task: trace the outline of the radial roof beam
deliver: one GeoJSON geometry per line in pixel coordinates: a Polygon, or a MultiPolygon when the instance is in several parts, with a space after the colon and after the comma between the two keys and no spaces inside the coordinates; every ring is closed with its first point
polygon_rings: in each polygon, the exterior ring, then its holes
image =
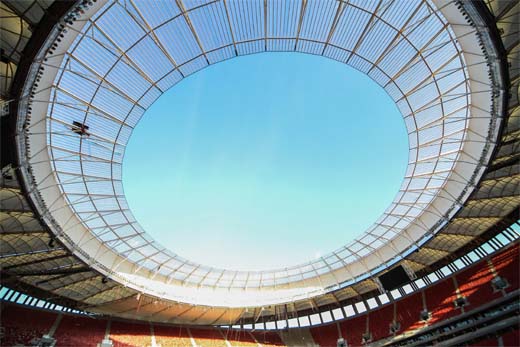
{"type": "MultiPolygon", "coordinates": [[[[179,65],[178,64],[173,57],[169,54],[167,50],[157,36],[155,32],[148,22],[139,9],[135,4],[133,0],[130,0],[130,2],[142,21],[146,27],[142,29],[149,32],[151,37],[155,43],[172,64],[177,71],[181,74],[182,78],[186,77],[179,68],[178,70],[179,65]]],[[[131,12],[128,12],[130,16],[134,17],[131,12]]],[[[141,24],[136,19],[136,23],[141,24]]]]}
{"type": "Polygon", "coordinates": [[[292,50],[296,51],[298,46],[298,42],[300,38],[300,34],[302,26],[305,16],[308,1],[306,0],[302,0],[300,12],[298,22],[297,30],[295,40],[294,49],[292,50]]]}
{"type": "Polygon", "coordinates": [[[182,0],[175,0],[177,5],[181,11],[182,14],[185,20],[189,27],[191,32],[197,43],[205,59],[207,64],[209,65],[211,64],[207,56],[206,50],[203,46],[198,34],[197,33],[194,27],[187,11],[186,10],[182,0]]]}
{"type": "Polygon", "coordinates": [[[6,266],[2,268],[2,271],[8,271],[12,269],[38,264],[49,262],[71,257],[71,255],[69,254],[61,254],[63,255],[59,255],[45,258],[31,261],[27,262],[18,263],[13,265],[6,266]]]}
{"type": "Polygon", "coordinates": [[[24,277],[39,276],[43,276],[64,275],[68,275],[81,273],[93,271],[89,268],[82,267],[76,268],[71,268],[67,267],[65,268],[54,269],[48,270],[34,271],[15,273],[7,272],[12,276],[24,277]]]}
{"type": "Polygon", "coordinates": [[[232,25],[226,0],[223,0],[223,3],[226,15],[228,26],[232,41],[233,45],[234,51],[235,56],[238,56],[238,52],[236,44],[235,36],[233,28],[233,25],[232,25]]]}

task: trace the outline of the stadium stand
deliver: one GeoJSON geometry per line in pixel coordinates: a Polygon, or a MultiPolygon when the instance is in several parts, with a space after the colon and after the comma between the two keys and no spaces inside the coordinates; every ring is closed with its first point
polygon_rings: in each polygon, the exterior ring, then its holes
{"type": "Polygon", "coordinates": [[[448,278],[427,289],[425,294],[426,296],[427,308],[431,313],[430,323],[432,323],[450,318],[458,314],[459,311],[456,308],[453,301],[457,298],[456,291],[452,278],[448,278]]]}
{"type": "Polygon", "coordinates": [[[506,334],[510,331],[519,330],[518,312],[520,308],[519,292],[515,291],[500,299],[485,305],[471,312],[465,313],[437,323],[419,330],[413,334],[397,336],[396,338],[390,339],[379,344],[381,346],[405,346],[426,345],[459,346],[475,344],[482,347],[481,341],[495,337],[500,337],[506,334]]]}
{"type": "MultiPolygon", "coordinates": [[[[349,346],[362,346],[362,340],[366,325],[366,317],[369,316],[369,330],[372,334],[373,342],[381,340],[391,335],[388,329],[393,316],[393,306],[396,306],[396,321],[401,325],[397,333],[395,345],[404,346],[414,342],[413,338],[444,339],[456,334],[462,326],[472,332],[478,324],[485,326],[497,320],[497,312],[508,312],[516,308],[507,308],[507,305],[515,301],[514,297],[503,297],[501,293],[494,290],[490,281],[494,278],[486,258],[452,276],[446,278],[427,287],[376,310],[363,315],[340,322],[342,335],[347,341],[349,346]],[[454,301],[457,297],[457,290],[453,280],[454,276],[457,280],[460,296],[468,297],[468,304],[465,308],[465,312],[455,307],[454,301]],[[421,312],[423,308],[423,295],[431,313],[431,318],[425,321],[421,319],[421,312]],[[505,299],[505,303],[501,308],[493,309],[493,305],[500,305],[499,301],[505,299]],[[404,341],[401,345],[398,341],[404,341]]],[[[510,284],[506,291],[510,294],[518,290],[518,283],[517,279],[519,247],[517,243],[490,258],[491,263],[495,266],[498,276],[504,277],[510,284]]],[[[335,323],[309,329],[315,342],[321,346],[335,346],[339,336],[335,323]]],[[[504,346],[520,346],[520,341],[518,337],[518,329],[503,336],[504,346]]],[[[469,345],[476,346],[498,346],[497,337],[491,338],[478,341],[469,345]]],[[[513,325],[513,329],[520,327],[518,320],[513,325]]],[[[395,340],[389,337],[389,341],[395,340]]]]}
{"type": "Polygon", "coordinates": [[[336,324],[326,325],[321,327],[311,328],[310,330],[313,338],[315,342],[321,346],[327,346],[336,344],[338,337],[338,329],[336,324]]]}
{"type": "Polygon", "coordinates": [[[368,313],[368,319],[369,331],[372,335],[373,341],[376,341],[389,336],[389,335],[393,335],[390,331],[390,326],[394,318],[394,305],[393,304],[385,306],[381,309],[376,310],[368,313]]]}
{"type": "Polygon", "coordinates": [[[426,322],[420,319],[420,314],[423,309],[422,295],[425,292],[421,291],[411,295],[404,298],[400,300],[395,303],[396,307],[396,319],[400,324],[400,333],[403,332],[412,331],[421,328],[426,322]]]}
{"type": "Polygon", "coordinates": [[[276,346],[285,346],[285,344],[281,339],[277,332],[271,331],[258,331],[256,332],[252,332],[252,334],[256,340],[256,341],[262,345],[267,347],[276,346]]]}
{"type": "Polygon", "coordinates": [[[203,347],[225,347],[227,346],[224,339],[222,335],[219,331],[215,330],[200,329],[192,328],[191,327],[190,331],[197,345],[203,347]]]}
{"type": "Polygon", "coordinates": [[[89,347],[96,347],[100,341],[104,338],[107,324],[106,321],[75,315],[64,314],[54,335],[56,341],[56,347],[82,346],[89,347]]]}
{"type": "Polygon", "coordinates": [[[465,309],[472,309],[488,302],[497,297],[499,293],[494,293],[492,286],[490,285],[491,281],[494,277],[487,262],[482,262],[477,264],[462,272],[461,274],[456,276],[459,287],[460,294],[468,300],[468,305],[465,309]]]}
{"type": "Polygon", "coordinates": [[[144,347],[151,346],[151,337],[150,326],[145,323],[133,323],[118,321],[112,321],[111,323],[110,338],[113,342],[113,347],[144,347]]]}
{"type": "Polygon", "coordinates": [[[250,333],[251,332],[240,330],[229,330],[223,332],[224,335],[227,341],[233,346],[253,347],[257,347],[258,343],[254,339],[250,333]]]}
{"type": "Polygon", "coordinates": [[[2,346],[31,345],[33,341],[36,341],[49,331],[57,317],[57,313],[52,313],[40,310],[28,310],[24,307],[13,304],[2,303],[0,323],[4,331],[4,336],[0,344],[2,346]]]}
{"type": "MultiPolygon", "coordinates": [[[[321,347],[335,346],[340,335],[338,328],[350,347],[363,346],[364,337],[380,346],[409,346],[419,342],[435,342],[444,341],[449,344],[461,343],[471,346],[520,346],[518,330],[520,323],[518,319],[520,293],[516,277],[519,244],[514,244],[498,253],[426,287],[377,308],[340,321],[308,328],[314,342],[321,347]],[[453,302],[457,295],[454,278],[458,284],[459,293],[469,299],[464,311],[455,307],[453,302]],[[496,276],[504,277],[509,284],[505,291],[493,290],[492,279],[496,276]],[[423,296],[432,314],[429,320],[422,321],[420,313],[423,308],[423,296]],[[400,325],[394,336],[390,329],[390,325],[394,319],[394,309],[396,322],[400,325]],[[370,335],[366,336],[367,328],[370,335]]],[[[95,318],[83,315],[52,311],[1,301],[1,325],[3,333],[0,346],[30,345],[36,343],[44,334],[48,334],[55,323],[59,323],[54,333],[57,347],[82,346],[95,346],[102,341],[109,321],[104,317],[95,318]],[[61,321],[56,319],[62,315],[61,321]]],[[[177,327],[160,324],[152,324],[156,343],[162,347],[181,347],[197,345],[203,347],[227,347],[231,346],[250,347],[261,345],[266,347],[286,346],[277,331],[225,329],[194,327],[177,327]]],[[[109,337],[115,347],[152,346],[151,323],[137,321],[111,320],[109,337]]]]}
{"type": "Polygon", "coordinates": [[[366,315],[342,322],[340,324],[342,335],[348,342],[349,346],[362,346],[363,335],[366,333],[366,315]]]}
{"type": "Polygon", "coordinates": [[[190,346],[192,345],[190,336],[188,332],[187,328],[176,327],[172,327],[161,325],[154,325],[154,334],[156,339],[156,343],[162,347],[177,347],[190,346]]]}

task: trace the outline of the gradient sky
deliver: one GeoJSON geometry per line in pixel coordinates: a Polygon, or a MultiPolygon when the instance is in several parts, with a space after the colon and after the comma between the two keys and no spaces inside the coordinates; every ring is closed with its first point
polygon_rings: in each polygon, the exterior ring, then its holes
{"type": "Polygon", "coordinates": [[[377,219],[392,201],[400,186],[407,165],[408,143],[404,122],[394,103],[383,89],[365,75],[343,64],[320,57],[293,53],[270,53],[242,57],[211,66],[187,78],[168,91],[147,111],[134,131],[126,151],[123,168],[124,189],[131,208],[138,221],[154,238],[180,255],[203,264],[226,268],[251,270],[279,268],[313,259],[336,249],[359,235],[377,219]]]}

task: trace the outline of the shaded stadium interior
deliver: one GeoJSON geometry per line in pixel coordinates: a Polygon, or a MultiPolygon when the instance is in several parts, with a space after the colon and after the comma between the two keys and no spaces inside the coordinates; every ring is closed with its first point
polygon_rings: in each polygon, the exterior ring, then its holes
{"type": "Polygon", "coordinates": [[[140,1],[1,1],[1,125],[0,252],[1,346],[43,344],[62,346],[255,346],[417,346],[421,345],[520,346],[519,325],[520,148],[519,73],[519,4],[514,1],[339,1],[331,0],[273,1],[269,0],[165,1],[151,3],[140,1]],[[409,135],[410,159],[404,182],[392,205],[376,223],[354,242],[318,259],[298,266],[262,272],[232,271],[190,262],[157,243],[137,224],[126,204],[120,180],[123,152],[132,130],[146,110],[165,90],[209,65],[241,55],[274,51],[300,52],[332,58],[364,72],[389,93],[403,115],[409,135]],[[396,281],[398,271],[407,281],[396,281]]]}

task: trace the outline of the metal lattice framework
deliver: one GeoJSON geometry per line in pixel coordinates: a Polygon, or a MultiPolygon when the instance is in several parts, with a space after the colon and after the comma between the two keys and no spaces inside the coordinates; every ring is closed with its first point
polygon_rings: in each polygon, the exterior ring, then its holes
{"type": "MultiPolygon", "coordinates": [[[[502,88],[489,72],[486,54],[479,45],[477,33],[466,21],[454,3],[441,1],[263,1],[176,1],[146,2],[122,1],[100,2],[86,8],[48,43],[48,50],[39,57],[42,69],[31,101],[32,113],[19,146],[19,156],[26,159],[26,177],[39,212],[58,237],[74,254],[94,268],[137,290],[177,301],[220,306],[256,306],[305,299],[356,283],[394,264],[426,242],[452,218],[470,195],[486,167],[497,137],[500,120],[495,90],[502,88]],[[289,51],[321,55],[347,64],[367,74],[393,98],[403,115],[409,135],[410,150],[409,165],[402,185],[394,201],[374,225],[355,241],[317,260],[294,267],[262,272],[243,272],[212,268],[183,259],[156,243],[139,225],[128,208],[121,183],[122,161],[125,147],[133,129],[148,107],[165,91],[189,75],[209,65],[237,56],[268,51],[289,51]]],[[[26,123],[21,116],[20,128],[26,123]]]]}

